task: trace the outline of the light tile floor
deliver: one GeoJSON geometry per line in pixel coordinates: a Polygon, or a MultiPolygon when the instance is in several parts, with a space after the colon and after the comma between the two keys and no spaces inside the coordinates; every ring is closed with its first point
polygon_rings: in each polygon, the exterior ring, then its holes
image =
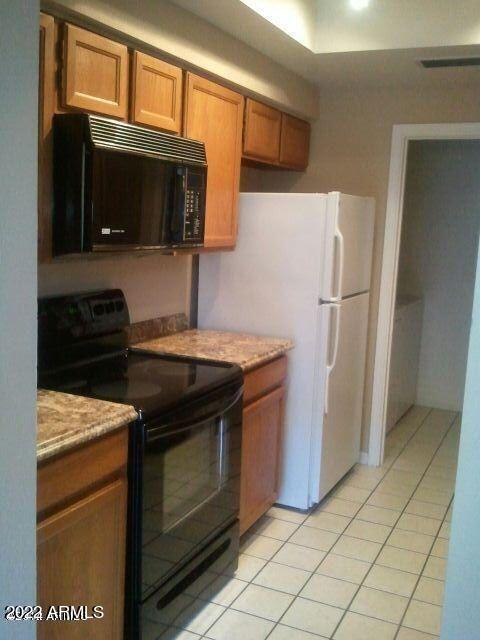
{"type": "Polygon", "coordinates": [[[385,462],[380,469],[358,465],[311,514],[306,514],[278,507],[272,508],[243,539],[238,571],[220,591],[212,596],[211,586],[204,591],[205,605],[188,623],[174,622],[180,628],[167,636],[179,640],[266,640],[314,640],[320,638],[339,640],[433,640],[439,637],[460,425],[459,414],[415,405],[387,437],[385,462]]]}

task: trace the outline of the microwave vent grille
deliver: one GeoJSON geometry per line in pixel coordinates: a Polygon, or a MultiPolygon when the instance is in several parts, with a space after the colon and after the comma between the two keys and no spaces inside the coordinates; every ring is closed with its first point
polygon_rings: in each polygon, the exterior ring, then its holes
{"type": "Polygon", "coordinates": [[[93,145],[97,147],[155,157],[167,160],[191,164],[198,164],[206,166],[207,162],[204,143],[198,141],[160,132],[97,116],[89,115],[88,118],[91,138],[93,145]]]}

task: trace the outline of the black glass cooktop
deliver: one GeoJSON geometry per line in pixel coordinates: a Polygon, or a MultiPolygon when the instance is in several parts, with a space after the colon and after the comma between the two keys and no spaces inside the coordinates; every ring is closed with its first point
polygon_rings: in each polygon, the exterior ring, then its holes
{"type": "Polygon", "coordinates": [[[119,354],[93,363],[77,366],[41,376],[39,380],[39,386],[73,394],[132,405],[145,420],[151,419],[199,396],[237,379],[241,374],[239,368],[234,365],[163,356],[150,352],[129,349],[119,354]]]}

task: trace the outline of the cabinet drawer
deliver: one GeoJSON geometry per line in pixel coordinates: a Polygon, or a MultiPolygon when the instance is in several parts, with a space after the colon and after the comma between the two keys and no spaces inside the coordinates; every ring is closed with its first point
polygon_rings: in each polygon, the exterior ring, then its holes
{"type": "Polygon", "coordinates": [[[124,119],[127,117],[128,97],[128,50],[126,46],[99,35],[66,23],[64,33],[63,106],[95,112],[124,119]]]}
{"type": "Polygon", "coordinates": [[[135,51],[133,61],[132,104],[132,122],[142,125],[146,125],[177,133],[181,132],[181,115],[183,75],[182,69],[146,54],[135,51]]]}
{"type": "Polygon", "coordinates": [[[44,462],[38,467],[37,484],[37,513],[41,514],[64,502],[87,491],[91,487],[97,485],[116,474],[125,473],[128,456],[128,427],[119,430],[91,442],[81,447],[44,462]]]}
{"type": "Polygon", "coordinates": [[[287,356],[282,356],[245,374],[244,379],[244,405],[246,405],[270,391],[276,387],[281,385],[285,379],[287,374],[287,356]]]}

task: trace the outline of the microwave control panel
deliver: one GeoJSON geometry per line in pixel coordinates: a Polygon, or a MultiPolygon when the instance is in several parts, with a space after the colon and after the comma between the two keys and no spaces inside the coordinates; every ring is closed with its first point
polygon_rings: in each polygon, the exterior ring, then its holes
{"type": "Polygon", "coordinates": [[[202,242],[204,234],[205,202],[205,185],[206,175],[205,171],[198,171],[188,168],[186,178],[185,201],[184,232],[184,241],[195,241],[202,242]]]}

